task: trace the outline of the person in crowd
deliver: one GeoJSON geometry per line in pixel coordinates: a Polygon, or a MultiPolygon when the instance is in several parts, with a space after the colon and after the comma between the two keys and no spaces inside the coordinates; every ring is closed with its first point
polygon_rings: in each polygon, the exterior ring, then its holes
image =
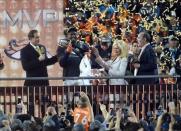
{"type": "MultiPolygon", "coordinates": [[[[102,37],[100,41],[99,42],[101,43],[96,43],[95,46],[98,50],[100,55],[103,59],[104,61],[108,61],[111,57],[112,46],[111,39],[108,37],[104,37],[106,36],[102,37]]],[[[102,67],[96,62],[95,63],[95,59],[93,55],[91,57],[92,64],[91,65],[93,69],[96,68],[97,69],[102,67]]]]}
{"type": "MultiPolygon", "coordinates": [[[[69,43],[67,47],[59,47],[57,51],[58,53],[58,57],[59,55],[60,59],[59,63],[62,68],[63,66],[63,77],[78,77],[80,73],[80,71],[79,66],[81,61],[81,57],[79,56],[79,52],[77,52],[74,50],[75,46],[76,43],[77,45],[77,31],[75,27],[73,27],[69,29],[67,33],[67,38],[69,41],[69,43]]],[[[79,81],[77,80],[64,80],[63,85],[69,86],[72,85],[78,85],[79,83],[79,81]]]]}
{"type": "Polygon", "coordinates": [[[86,131],[86,130],[83,124],[75,124],[73,127],[72,131],[86,131]]]}
{"type": "Polygon", "coordinates": [[[155,34],[153,35],[153,39],[151,43],[151,44],[155,52],[157,57],[159,58],[162,52],[164,44],[163,39],[161,36],[161,34],[155,34]]]}
{"type": "MultiPolygon", "coordinates": [[[[178,74],[178,75],[180,74],[179,69],[180,68],[179,64],[179,60],[181,53],[180,49],[179,48],[179,44],[178,39],[174,36],[171,35],[169,38],[168,42],[168,46],[164,48],[160,57],[160,65],[162,72],[162,74],[170,75],[174,75],[178,74]]],[[[175,82],[175,80],[170,78],[166,79],[163,79],[163,82],[166,83],[175,82]]]]}
{"type": "MultiPolygon", "coordinates": [[[[178,59],[176,61],[176,70],[177,74],[181,76],[181,54],[180,54],[178,59]]],[[[177,81],[178,84],[181,84],[181,78],[178,78],[177,81]]]]}
{"type": "Polygon", "coordinates": [[[176,112],[176,106],[174,102],[172,101],[171,100],[168,104],[168,108],[169,110],[168,112],[164,112],[158,117],[157,124],[155,128],[156,131],[167,130],[172,131],[173,129],[173,131],[177,130],[181,130],[181,127],[179,126],[176,127],[176,125],[180,124],[181,120],[180,122],[180,114],[179,116],[176,112]]]}
{"type": "Polygon", "coordinates": [[[18,130],[23,131],[23,125],[21,121],[22,120],[17,119],[13,119],[11,125],[11,129],[14,131],[18,130]]]}
{"type": "MultiPolygon", "coordinates": [[[[20,54],[22,66],[26,73],[26,77],[48,77],[47,68],[48,65],[51,65],[57,62],[57,57],[56,55],[50,58],[47,58],[45,45],[44,46],[39,43],[40,41],[38,30],[31,30],[28,34],[29,42],[20,52],[20,54]]],[[[49,85],[49,81],[47,80],[25,80],[24,85],[25,86],[30,88],[34,86],[47,86],[49,85]]],[[[30,102],[29,107],[29,113],[33,115],[34,115],[33,92],[33,90],[30,90],[29,99],[30,102]]]]}
{"type": "MultiPolygon", "coordinates": [[[[138,62],[134,63],[133,65],[135,69],[134,75],[155,75],[157,72],[157,65],[156,56],[154,51],[151,45],[150,44],[150,39],[151,39],[149,34],[146,32],[141,32],[140,34],[139,32],[137,39],[138,43],[141,48],[141,51],[138,57],[138,62]]],[[[136,84],[149,84],[147,83],[151,84],[155,83],[156,80],[153,78],[146,78],[142,79],[143,78],[136,80],[136,84]]]]}
{"type": "Polygon", "coordinates": [[[106,109],[106,106],[104,104],[100,104],[100,109],[105,119],[101,127],[101,129],[103,125],[109,125],[106,128],[106,130],[117,130],[115,131],[122,130],[133,130],[133,129],[137,130],[141,130],[143,129],[138,120],[135,114],[131,108],[132,107],[126,106],[122,106],[124,107],[120,108],[116,111],[110,109],[109,113],[106,109]],[[114,112],[115,114],[111,113],[114,112]]]}
{"type": "Polygon", "coordinates": [[[89,129],[90,123],[94,121],[94,117],[93,110],[88,97],[84,92],[80,92],[80,98],[77,104],[77,106],[74,110],[73,113],[74,119],[74,123],[77,124],[83,124],[86,131],[90,130],[89,129]]]}
{"type": "Polygon", "coordinates": [[[48,107],[47,111],[46,116],[45,116],[43,121],[45,129],[46,128],[51,128],[58,131],[58,130],[60,127],[59,119],[54,107],[50,107],[52,106],[48,107]]]}
{"type": "Polygon", "coordinates": [[[19,114],[26,114],[27,113],[26,106],[24,104],[22,99],[20,98],[18,98],[18,104],[16,106],[16,113],[19,114]]]}
{"type": "MultiPolygon", "coordinates": [[[[85,54],[80,63],[79,67],[80,71],[80,75],[78,76],[83,77],[88,77],[92,76],[91,69],[91,58],[90,60],[91,56],[91,51],[89,48],[87,52],[85,52],[85,54]]],[[[79,81],[79,85],[91,85],[91,80],[89,79],[80,79],[79,81]]]]}
{"type": "MultiPolygon", "coordinates": [[[[130,47],[129,49],[128,58],[128,63],[126,73],[126,75],[129,75],[133,76],[134,74],[134,69],[133,64],[137,62],[138,62],[138,58],[140,51],[140,47],[138,47],[138,43],[134,42],[130,47]]],[[[129,79],[127,80],[129,84],[134,84],[135,83],[135,79],[129,79]]]]}
{"type": "MultiPolygon", "coordinates": [[[[112,52],[111,56],[111,60],[110,60],[106,62],[105,62],[99,54],[98,50],[96,48],[92,48],[93,55],[94,53],[96,57],[96,62],[99,64],[108,71],[108,75],[113,77],[118,76],[125,76],[128,60],[127,61],[128,53],[128,48],[127,44],[123,43],[125,42],[120,40],[115,40],[113,44],[112,52]]],[[[128,83],[123,79],[110,79],[109,84],[112,85],[124,85],[128,83]]]]}
{"type": "Polygon", "coordinates": [[[1,71],[4,67],[3,59],[1,53],[0,54],[0,69],[1,71]]]}
{"type": "Polygon", "coordinates": [[[176,37],[172,36],[170,36],[169,39],[168,43],[168,47],[165,47],[160,57],[160,63],[163,64],[161,63],[166,63],[166,65],[168,68],[168,72],[171,76],[172,75],[176,74],[175,65],[176,67],[176,60],[179,59],[180,54],[181,56],[181,51],[179,50],[179,46],[178,39],[176,37]]]}

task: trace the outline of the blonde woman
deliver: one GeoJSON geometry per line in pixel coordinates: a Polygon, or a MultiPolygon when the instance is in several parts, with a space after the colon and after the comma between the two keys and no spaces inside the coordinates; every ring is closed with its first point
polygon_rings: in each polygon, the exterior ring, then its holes
{"type": "MultiPolygon", "coordinates": [[[[115,40],[113,44],[111,58],[110,60],[106,62],[101,58],[97,49],[96,48],[92,48],[93,55],[94,53],[96,57],[96,62],[108,71],[108,75],[113,77],[120,76],[125,76],[127,66],[128,62],[128,58],[127,60],[128,54],[128,47],[126,43],[124,41],[120,40],[115,40]]],[[[109,84],[112,85],[124,85],[128,83],[123,79],[110,79],[109,84]]]]}

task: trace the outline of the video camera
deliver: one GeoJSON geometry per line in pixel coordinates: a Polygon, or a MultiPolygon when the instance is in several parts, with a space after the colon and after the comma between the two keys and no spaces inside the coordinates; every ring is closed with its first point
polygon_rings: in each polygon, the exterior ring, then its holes
{"type": "Polygon", "coordinates": [[[124,115],[124,119],[127,119],[129,116],[129,108],[130,107],[126,106],[122,108],[122,112],[124,115]]]}
{"type": "Polygon", "coordinates": [[[157,117],[163,114],[164,112],[164,108],[160,105],[156,111],[156,115],[157,117]]]}
{"type": "Polygon", "coordinates": [[[146,119],[148,123],[154,122],[153,121],[154,119],[153,112],[149,111],[146,113],[146,119]]]}

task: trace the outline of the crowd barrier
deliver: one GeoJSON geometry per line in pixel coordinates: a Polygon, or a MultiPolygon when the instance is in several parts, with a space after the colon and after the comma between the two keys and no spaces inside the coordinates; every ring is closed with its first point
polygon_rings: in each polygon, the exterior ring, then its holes
{"type": "MultiPolygon", "coordinates": [[[[160,84],[151,85],[147,84],[148,85],[126,85],[122,86],[118,85],[109,85],[87,86],[49,86],[45,87],[41,86],[33,87],[0,87],[0,103],[5,113],[15,113],[18,98],[21,98],[28,109],[30,104],[29,97],[31,92],[32,99],[35,109],[35,113],[34,115],[38,117],[42,117],[42,107],[45,111],[50,101],[53,102],[57,105],[64,105],[66,108],[67,104],[75,103],[75,94],[81,91],[85,92],[89,97],[94,110],[94,114],[99,114],[100,110],[99,109],[99,103],[106,104],[108,109],[112,108],[116,110],[118,108],[122,105],[126,104],[131,106],[135,112],[136,116],[139,118],[145,117],[146,113],[149,111],[155,111],[160,104],[167,110],[169,100],[170,101],[175,101],[177,107],[179,107],[179,102],[181,95],[181,85],[177,84],[166,85],[160,84]]],[[[0,79],[3,80],[5,79],[0,79]]]]}
{"type": "MultiPolygon", "coordinates": [[[[16,111],[16,106],[18,103],[18,98],[22,99],[28,110],[30,104],[34,106],[35,113],[34,115],[38,117],[42,117],[42,112],[46,110],[47,106],[51,103],[53,103],[56,105],[62,105],[65,107],[69,107],[66,105],[70,104],[74,105],[76,101],[77,93],[81,91],[85,92],[89,97],[95,114],[100,114],[99,103],[106,104],[109,111],[111,108],[115,110],[125,105],[130,105],[135,112],[137,117],[140,118],[145,117],[148,111],[156,111],[160,104],[164,109],[168,109],[168,101],[174,101],[177,107],[177,111],[181,114],[180,106],[181,94],[181,85],[177,84],[171,84],[165,85],[167,84],[143,85],[108,85],[89,86],[46,86],[26,87],[22,86],[18,87],[0,87],[0,103],[5,113],[10,113],[14,114],[16,111]]],[[[0,81],[23,80],[36,80],[49,79],[53,80],[74,79],[74,80],[81,79],[114,79],[127,78],[131,79],[144,78],[169,78],[172,76],[123,76],[121,77],[62,77],[42,77],[34,78],[36,77],[26,78],[0,78],[0,81]]],[[[173,76],[176,79],[181,77],[179,76],[173,76]]]]}

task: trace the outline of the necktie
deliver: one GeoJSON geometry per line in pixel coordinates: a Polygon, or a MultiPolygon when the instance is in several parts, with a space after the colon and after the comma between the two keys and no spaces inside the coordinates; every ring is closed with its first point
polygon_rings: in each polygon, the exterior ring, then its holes
{"type": "Polygon", "coordinates": [[[39,54],[40,55],[41,55],[41,51],[39,46],[36,46],[35,48],[36,50],[39,54]]]}

